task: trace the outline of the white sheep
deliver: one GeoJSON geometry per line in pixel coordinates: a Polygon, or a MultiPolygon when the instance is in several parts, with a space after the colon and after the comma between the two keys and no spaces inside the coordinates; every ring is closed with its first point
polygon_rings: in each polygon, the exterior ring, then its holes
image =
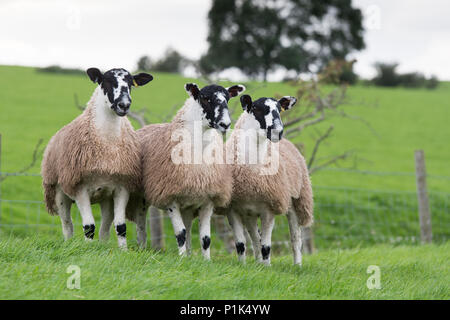
{"type": "Polygon", "coordinates": [[[235,85],[226,89],[218,85],[209,85],[200,90],[196,84],[190,83],[184,86],[190,96],[170,123],[149,125],[137,131],[142,146],[143,166],[143,186],[147,202],[156,207],[167,210],[169,216],[172,222],[178,244],[179,254],[190,254],[191,240],[191,227],[193,218],[199,216],[199,224],[202,253],[206,259],[210,259],[210,221],[214,206],[225,206],[231,197],[231,176],[223,162],[223,138],[217,131],[224,133],[230,126],[231,122],[228,109],[228,100],[246,89],[241,85],[235,85]],[[212,150],[213,161],[209,161],[202,156],[212,150]],[[202,134],[209,128],[213,128],[208,136],[202,134]],[[209,139],[207,145],[203,145],[204,139],[209,139]],[[181,155],[182,161],[177,161],[177,155],[181,155]]]}
{"type": "Polygon", "coordinates": [[[95,90],[83,113],[56,133],[51,139],[45,150],[41,171],[46,204],[50,214],[58,214],[61,220],[64,237],[67,239],[73,237],[73,226],[70,213],[71,203],[76,202],[81,215],[85,238],[94,239],[95,223],[90,204],[101,203],[102,221],[99,235],[101,240],[109,237],[110,226],[113,221],[118,238],[119,246],[126,249],[126,235],[125,212],[130,193],[141,189],[141,175],[140,148],[136,133],[126,117],[131,104],[131,87],[144,85],[154,78],[149,74],[141,73],[134,76],[124,69],[113,69],[102,74],[98,68],[89,68],[87,73],[91,80],[99,85],[95,90]]]}
{"type": "Polygon", "coordinates": [[[231,158],[233,178],[233,191],[230,205],[225,209],[215,209],[218,214],[226,214],[232,227],[239,259],[245,261],[246,239],[244,235],[244,226],[246,227],[252,240],[256,259],[270,266],[271,235],[274,224],[275,214],[287,214],[291,236],[291,241],[295,264],[301,265],[301,241],[300,226],[309,226],[313,220],[313,195],[307,167],[304,158],[293,144],[286,139],[282,139],[283,125],[280,116],[280,111],[289,109],[296,103],[296,99],[292,97],[284,97],[277,101],[271,98],[261,98],[253,102],[249,95],[243,95],[240,100],[244,111],[236,123],[234,130],[227,142],[226,147],[227,157],[231,158]],[[261,235],[258,231],[257,217],[261,217],[261,235]],[[256,154],[260,158],[253,158],[256,154]]]}

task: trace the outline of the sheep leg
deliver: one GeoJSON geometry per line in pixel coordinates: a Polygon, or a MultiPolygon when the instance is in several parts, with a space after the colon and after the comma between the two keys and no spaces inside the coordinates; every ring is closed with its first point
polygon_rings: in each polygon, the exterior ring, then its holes
{"type": "Polygon", "coordinates": [[[211,217],[213,213],[214,207],[212,202],[208,202],[208,203],[202,206],[199,211],[199,226],[200,238],[202,250],[202,255],[206,260],[210,260],[210,255],[211,233],[211,217]]]}
{"type": "Polygon", "coordinates": [[[147,234],[146,230],[147,216],[147,211],[148,207],[147,206],[144,210],[140,211],[136,214],[136,219],[137,241],[140,248],[145,249],[147,244],[147,234]]]}
{"type": "Polygon", "coordinates": [[[244,228],[241,216],[232,210],[230,210],[227,216],[230,224],[232,228],[235,242],[236,249],[238,257],[238,260],[244,263],[245,263],[246,238],[244,232],[244,228]]]}
{"type": "Polygon", "coordinates": [[[86,189],[82,188],[78,193],[75,200],[81,215],[85,238],[88,242],[94,238],[95,230],[95,221],[92,212],[90,200],[89,195],[86,189]]]}
{"type": "Polygon", "coordinates": [[[65,240],[72,238],[73,234],[73,226],[70,209],[71,209],[72,201],[69,197],[64,194],[62,190],[58,190],[55,199],[56,204],[58,213],[60,217],[62,225],[63,233],[65,240]]]}
{"type": "Polygon", "coordinates": [[[261,247],[261,236],[259,232],[257,221],[257,216],[248,216],[244,218],[244,223],[249,233],[252,240],[254,254],[257,262],[262,262],[261,247]]]}
{"type": "Polygon", "coordinates": [[[193,217],[193,213],[190,209],[182,214],[182,219],[186,229],[186,247],[187,255],[189,256],[191,253],[191,232],[193,217]]]}
{"type": "Polygon", "coordinates": [[[114,218],[113,207],[113,200],[111,199],[105,199],[107,200],[103,200],[100,204],[101,210],[101,217],[102,217],[99,234],[99,239],[105,241],[109,240],[110,234],[110,229],[114,218]]]}
{"type": "Polygon", "coordinates": [[[119,248],[126,250],[127,248],[126,233],[125,212],[126,208],[129,198],[129,192],[124,187],[120,187],[115,190],[113,198],[114,200],[114,224],[118,240],[118,244],[119,248]]]}
{"type": "Polygon", "coordinates": [[[185,255],[186,253],[186,231],[182,218],[180,210],[180,207],[178,203],[174,202],[173,204],[168,207],[167,212],[171,220],[175,234],[177,240],[178,246],[179,255],[185,255]]]}
{"type": "Polygon", "coordinates": [[[263,262],[264,265],[270,266],[270,260],[271,240],[272,232],[274,225],[274,216],[273,214],[269,212],[264,212],[266,213],[261,214],[261,225],[262,229],[261,240],[261,251],[263,262]]]}
{"type": "Polygon", "coordinates": [[[289,209],[287,216],[289,224],[291,243],[294,259],[294,264],[297,265],[301,266],[302,262],[302,255],[301,250],[302,244],[301,233],[301,229],[299,225],[298,220],[296,213],[290,210],[289,209]]]}

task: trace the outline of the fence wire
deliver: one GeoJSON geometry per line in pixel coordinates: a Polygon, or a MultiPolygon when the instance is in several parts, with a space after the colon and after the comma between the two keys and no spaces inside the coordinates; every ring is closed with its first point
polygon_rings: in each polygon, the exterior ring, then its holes
{"type": "MultiPolygon", "coordinates": [[[[415,244],[420,243],[420,229],[418,211],[417,194],[413,192],[374,190],[356,188],[313,186],[315,198],[315,222],[313,228],[313,237],[316,248],[343,247],[363,246],[384,243],[391,244],[415,244]]],[[[59,217],[48,215],[43,201],[37,200],[24,200],[0,199],[0,232],[5,233],[26,235],[40,233],[62,234],[59,217]]],[[[433,242],[443,242],[449,239],[450,216],[449,211],[450,194],[441,192],[428,192],[432,220],[433,242]]],[[[273,242],[274,250],[284,250],[289,247],[289,232],[287,219],[283,216],[278,216],[276,221],[273,233],[273,242]]],[[[164,213],[163,218],[164,238],[166,245],[175,247],[176,243],[169,217],[164,213]]],[[[82,227],[81,218],[76,205],[72,205],[72,213],[75,235],[82,236],[82,227]]],[[[231,237],[229,227],[219,235],[215,229],[215,221],[221,217],[213,216],[212,235],[222,239],[231,237]]],[[[136,236],[134,225],[129,223],[128,232],[128,238],[135,242],[136,236]]],[[[101,221],[98,204],[93,211],[98,226],[101,221]]],[[[198,241],[198,226],[194,223],[193,232],[193,241],[198,241]]],[[[39,177],[39,174],[21,174],[18,176],[39,177]]],[[[9,174],[10,179],[21,179],[13,174],[9,174]]],[[[218,246],[224,246],[217,240],[218,246]]],[[[149,216],[149,224],[153,223],[149,216]]],[[[41,179],[36,179],[39,184],[41,179]]]]}

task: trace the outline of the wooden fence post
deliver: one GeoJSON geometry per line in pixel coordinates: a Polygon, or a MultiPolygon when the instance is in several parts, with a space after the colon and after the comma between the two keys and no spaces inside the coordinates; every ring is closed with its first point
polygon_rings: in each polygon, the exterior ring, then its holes
{"type": "Polygon", "coordinates": [[[426,172],[424,154],[424,150],[417,150],[415,152],[416,174],[417,192],[419,212],[419,217],[421,233],[421,239],[422,243],[432,243],[432,238],[431,217],[426,182],[426,172]]]}
{"type": "Polygon", "coordinates": [[[311,227],[302,227],[301,230],[302,230],[301,234],[302,240],[302,246],[303,252],[307,254],[311,254],[314,253],[315,250],[314,245],[314,236],[311,227]]]}
{"type": "Polygon", "coordinates": [[[213,217],[212,221],[214,225],[216,232],[217,236],[221,239],[224,244],[225,248],[228,253],[233,253],[235,249],[235,244],[234,239],[232,235],[231,229],[227,226],[227,222],[225,218],[225,216],[219,215],[213,215],[213,217]]]}
{"type": "Polygon", "coordinates": [[[155,207],[151,206],[150,209],[150,229],[151,245],[154,250],[163,250],[164,248],[164,236],[163,221],[163,217],[160,211],[160,210],[155,207]]]}

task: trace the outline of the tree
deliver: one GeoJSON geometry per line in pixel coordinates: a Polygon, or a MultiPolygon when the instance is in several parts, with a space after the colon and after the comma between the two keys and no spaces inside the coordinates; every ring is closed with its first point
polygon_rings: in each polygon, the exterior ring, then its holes
{"type": "Polygon", "coordinates": [[[255,0],[214,0],[208,15],[209,25],[209,33],[208,38],[209,48],[207,52],[201,59],[199,65],[203,72],[210,73],[230,67],[237,67],[250,76],[261,76],[265,81],[269,71],[281,66],[298,73],[307,71],[314,65],[319,69],[332,59],[338,58],[344,59],[348,53],[354,50],[364,49],[362,18],[361,10],[352,7],[351,0],[326,0],[322,1],[306,0],[269,0],[265,1],[255,0]]]}
{"type": "Polygon", "coordinates": [[[340,59],[336,59],[329,62],[328,64],[318,75],[321,82],[329,84],[337,84],[335,85],[344,84],[348,84],[352,85],[356,83],[359,78],[353,70],[353,66],[356,61],[355,59],[348,61],[340,59]]]}
{"type": "Polygon", "coordinates": [[[397,71],[398,63],[390,63],[376,62],[375,66],[377,74],[371,81],[374,85],[378,86],[393,87],[401,86],[409,88],[419,88],[424,87],[430,89],[434,89],[439,85],[439,81],[436,76],[432,76],[428,78],[423,74],[419,72],[399,73],[397,71]]]}
{"type": "Polygon", "coordinates": [[[176,50],[171,48],[167,48],[165,52],[163,57],[154,63],[151,70],[165,72],[180,73],[188,60],[184,57],[176,50]]]}
{"type": "Polygon", "coordinates": [[[154,62],[152,60],[149,56],[143,56],[138,60],[137,65],[137,69],[140,71],[144,71],[148,72],[153,71],[167,72],[176,73],[180,73],[183,69],[190,61],[182,55],[177,51],[169,47],[165,51],[164,55],[158,60],[154,62]]]}
{"type": "Polygon", "coordinates": [[[146,72],[150,72],[152,68],[152,62],[150,57],[148,56],[143,56],[138,60],[137,65],[137,69],[140,71],[146,72]]]}
{"type": "Polygon", "coordinates": [[[394,87],[399,85],[400,84],[400,80],[399,75],[398,75],[396,70],[399,64],[395,63],[383,63],[379,62],[375,64],[375,67],[377,71],[377,75],[372,81],[375,85],[380,86],[394,87]]]}

